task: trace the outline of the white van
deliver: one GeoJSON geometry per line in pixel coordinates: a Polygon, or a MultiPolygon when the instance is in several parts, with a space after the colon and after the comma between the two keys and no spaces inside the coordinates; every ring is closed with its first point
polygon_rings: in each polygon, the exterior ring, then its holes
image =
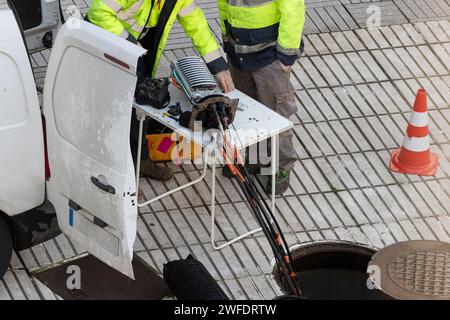
{"type": "Polygon", "coordinates": [[[129,143],[130,122],[136,81],[136,67],[138,58],[146,51],[85,21],[70,20],[59,29],[59,0],[0,0],[0,279],[10,263],[12,250],[23,250],[57,235],[60,230],[72,239],[79,242],[90,253],[126,275],[133,277],[131,262],[133,255],[133,245],[136,235],[137,205],[135,173],[129,143]],[[50,45],[57,31],[44,84],[43,105],[39,105],[38,93],[28,54],[50,45]]]}

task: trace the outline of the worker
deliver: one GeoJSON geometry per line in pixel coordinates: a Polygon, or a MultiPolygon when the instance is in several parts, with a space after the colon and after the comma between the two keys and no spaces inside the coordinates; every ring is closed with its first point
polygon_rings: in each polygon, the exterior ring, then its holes
{"type": "MultiPolygon", "coordinates": [[[[193,42],[194,46],[203,58],[211,73],[215,75],[218,82],[225,93],[233,90],[233,84],[226,61],[222,56],[220,49],[210,29],[204,13],[193,0],[93,0],[85,20],[94,24],[133,43],[142,45],[147,50],[147,54],[139,60],[137,69],[138,85],[145,82],[146,78],[154,78],[171,28],[176,18],[193,42]]],[[[142,154],[141,173],[145,176],[159,180],[166,180],[172,178],[174,172],[168,167],[157,167],[150,159],[146,140],[144,137],[142,146],[143,150],[142,154]]],[[[134,160],[136,161],[139,135],[139,124],[133,111],[130,140],[134,160]]]]}
{"type": "MultiPolygon", "coordinates": [[[[299,57],[303,46],[302,36],[305,20],[306,7],[303,0],[218,0],[224,48],[228,58],[231,74],[236,88],[262,103],[287,118],[291,117],[297,110],[294,94],[294,88],[290,80],[291,68],[299,57]]],[[[291,171],[297,160],[297,156],[293,146],[293,130],[280,134],[279,147],[279,166],[276,176],[276,194],[283,194],[289,187],[291,171]]],[[[272,193],[270,179],[265,191],[272,193]]]]}

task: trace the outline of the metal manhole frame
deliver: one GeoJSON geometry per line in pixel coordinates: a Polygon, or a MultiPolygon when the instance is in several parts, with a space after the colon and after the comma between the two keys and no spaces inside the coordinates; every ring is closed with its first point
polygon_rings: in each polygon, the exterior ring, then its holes
{"type": "MultiPolygon", "coordinates": [[[[289,248],[292,254],[292,257],[294,260],[303,256],[302,250],[312,247],[321,248],[331,248],[336,249],[336,246],[342,246],[338,251],[343,252],[347,252],[346,248],[353,248],[356,250],[360,250],[360,252],[373,252],[374,255],[378,250],[378,248],[370,244],[352,241],[331,239],[330,240],[326,240],[310,241],[298,243],[290,246],[289,248]]],[[[277,296],[282,296],[288,294],[288,293],[283,287],[280,281],[278,272],[276,269],[276,260],[272,257],[270,264],[271,270],[272,270],[270,275],[273,286],[275,289],[277,296]]]]}

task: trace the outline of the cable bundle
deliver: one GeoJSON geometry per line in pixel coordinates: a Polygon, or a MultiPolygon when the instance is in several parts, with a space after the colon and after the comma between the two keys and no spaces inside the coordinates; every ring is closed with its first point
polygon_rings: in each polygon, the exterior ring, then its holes
{"type": "Polygon", "coordinates": [[[290,295],[301,297],[301,291],[298,284],[297,274],[293,266],[291,254],[285,238],[272,210],[261,192],[256,185],[254,178],[248,171],[243,162],[236,148],[228,144],[226,133],[224,129],[228,124],[220,122],[218,115],[218,120],[221,125],[220,128],[223,139],[223,143],[222,154],[227,165],[233,177],[235,177],[245,196],[251,208],[254,215],[261,227],[272,249],[283,280],[287,283],[287,286],[290,290],[290,295]]]}

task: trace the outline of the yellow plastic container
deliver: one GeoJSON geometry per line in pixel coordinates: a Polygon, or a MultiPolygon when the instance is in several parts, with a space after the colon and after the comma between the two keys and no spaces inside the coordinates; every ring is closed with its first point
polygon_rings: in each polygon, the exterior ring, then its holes
{"type": "Polygon", "coordinates": [[[189,143],[184,137],[175,133],[168,133],[166,134],[152,134],[146,135],[149,149],[149,155],[151,160],[157,162],[168,161],[193,160],[202,156],[202,147],[193,142],[189,143]]]}

